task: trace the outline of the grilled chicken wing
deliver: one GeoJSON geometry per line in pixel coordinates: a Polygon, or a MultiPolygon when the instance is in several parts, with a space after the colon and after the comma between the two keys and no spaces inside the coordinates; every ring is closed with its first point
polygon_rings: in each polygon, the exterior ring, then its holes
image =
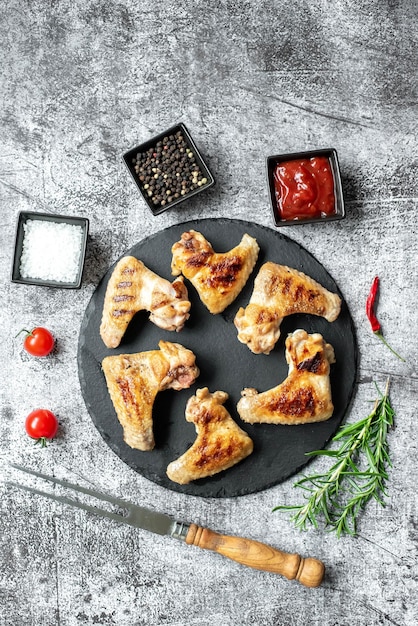
{"type": "Polygon", "coordinates": [[[220,313],[236,299],[246,283],[253,269],[258,257],[259,247],[255,239],[245,233],[239,245],[225,253],[215,253],[210,243],[198,232],[191,230],[182,234],[181,239],[173,245],[172,250],[173,255],[171,269],[174,276],[182,274],[193,284],[202,302],[212,314],[220,313]]]}
{"type": "Polygon", "coordinates": [[[125,256],[117,263],[109,281],[105,296],[100,332],[103,341],[108,348],[114,348],[119,345],[126,330],[135,313],[141,310],[150,311],[150,320],[159,327],[165,330],[181,330],[189,316],[190,305],[187,289],[181,276],[172,283],[148,269],[143,262],[131,256],[125,256]]]}
{"type": "Polygon", "coordinates": [[[340,312],[341,300],[338,295],[330,292],[313,279],[301,272],[283,265],[267,262],[261,268],[254,282],[254,289],[248,305],[245,309],[240,308],[237,313],[234,322],[238,332],[238,340],[247,345],[254,354],[263,353],[268,355],[274,347],[280,335],[280,325],[284,317],[296,313],[304,313],[321,316],[331,322],[337,318],[340,312]]]}
{"type": "Polygon", "coordinates": [[[195,364],[195,354],[178,343],[159,341],[159,350],[154,350],[133,354],[112,355],[107,357],[102,361],[102,365],[111,399],[124,432],[124,440],[130,447],[141,450],[151,450],[155,446],[153,431],[152,409],[157,393],[166,389],[182,390],[191,386],[199,374],[199,370],[195,364]]]}
{"type": "Polygon", "coordinates": [[[186,420],[195,424],[197,435],[195,442],[181,457],[170,463],[167,469],[167,475],[171,480],[180,484],[186,484],[194,480],[214,475],[233,466],[251,454],[253,450],[253,443],[250,437],[237,425],[223,405],[228,398],[228,394],[222,391],[210,393],[208,388],[197,389],[196,395],[190,398],[186,407],[186,420]]]}
{"type": "Polygon", "coordinates": [[[250,423],[264,423],[292,425],[324,421],[331,417],[334,409],[331,396],[331,389],[329,377],[330,365],[335,362],[334,350],[332,346],[324,341],[323,337],[318,333],[310,335],[304,330],[298,329],[286,339],[286,359],[289,365],[289,372],[287,378],[280,385],[259,394],[255,389],[245,389],[241,392],[242,397],[238,403],[237,408],[239,414],[243,421],[250,423]]]}

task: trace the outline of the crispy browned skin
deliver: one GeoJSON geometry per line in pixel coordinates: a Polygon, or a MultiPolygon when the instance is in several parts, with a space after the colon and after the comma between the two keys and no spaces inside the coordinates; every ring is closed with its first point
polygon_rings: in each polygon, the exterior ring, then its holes
{"type": "Polygon", "coordinates": [[[132,354],[113,355],[105,358],[102,363],[109,393],[119,420],[123,428],[125,441],[130,447],[145,451],[154,448],[153,421],[152,414],[153,406],[157,393],[166,389],[182,390],[191,386],[199,375],[199,371],[195,364],[195,355],[191,351],[176,343],[160,341],[159,346],[160,350],[155,350],[132,354]]]}
{"type": "Polygon", "coordinates": [[[289,336],[286,341],[286,359],[289,365],[289,373],[284,382],[273,388],[262,393],[258,393],[255,389],[243,389],[242,397],[237,406],[238,413],[243,420],[250,423],[265,423],[293,425],[328,420],[332,415],[334,409],[331,396],[331,389],[329,377],[330,369],[330,364],[335,362],[334,351],[331,345],[326,343],[321,335],[317,333],[310,335],[304,330],[299,329],[289,336]]]}
{"type": "Polygon", "coordinates": [[[321,316],[331,322],[337,318],[340,312],[341,300],[338,295],[330,292],[317,282],[303,273],[283,265],[267,262],[261,268],[254,282],[254,289],[249,303],[245,309],[240,308],[237,313],[234,322],[238,330],[238,339],[249,347],[252,352],[256,354],[262,353],[267,354],[273,349],[280,335],[280,326],[284,317],[296,313],[304,313],[321,316]]]}
{"type": "Polygon", "coordinates": [[[183,274],[194,286],[201,300],[211,313],[216,314],[221,312],[235,300],[245,285],[253,269],[258,257],[259,247],[255,239],[245,234],[239,244],[228,252],[224,253],[215,253],[211,245],[201,233],[191,230],[182,234],[180,241],[175,243],[172,248],[172,274],[176,276],[183,274]]]}
{"type": "Polygon", "coordinates": [[[186,420],[195,424],[197,435],[196,442],[180,457],[168,465],[167,474],[171,480],[180,484],[185,484],[198,479],[211,476],[229,468],[236,464],[253,452],[253,443],[250,437],[237,425],[223,405],[228,398],[228,394],[222,391],[210,393],[207,387],[196,391],[196,395],[190,398],[186,407],[186,420]]]}
{"type": "Polygon", "coordinates": [[[126,330],[134,315],[142,309],[150,312],[150,320],[160,328],[171,331],[180,331],[189,316],[190,305],[187,289],[181,276],[172,283],[151,271],[139,260],[131,256],[125,256],[116,265],[107,286],[100,330],[100,334],[107,348],[114,348],[119,345],[126,330]]]}

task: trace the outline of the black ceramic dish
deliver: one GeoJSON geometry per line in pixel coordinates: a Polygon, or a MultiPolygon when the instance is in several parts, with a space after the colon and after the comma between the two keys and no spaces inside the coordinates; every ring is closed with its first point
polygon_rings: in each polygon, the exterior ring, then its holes
{"type": "Polygon", "coordinates": [[[178,205],[214,185],[215,180],[185,125],[181,123],[172,127],[141,144],[131,149],[123,155],[123,159],[137,187],[148,206],[155,216],[178,205]],[[199,166],[202,176],[206,178],[207,182],[201,186],[192,190],[176,199],[174,199],[163,206],[159,205],[154,205],[143,186],[135,169],[135,160],[138,153],[144,153],[166,137],[173,136],[180,130],[188,147],[193,152],[195,159],[195,163],[199,166]]]}
{"type": "Polygon", "coordinates": [[[18,216],[11,281],[17,283],[31,285],[35,285],[59,288],[76,289],[81,287],[86,251],[87,242],[89,227],[89,220],[85,218],[76,217],[34,212],[20,212],[18,216]],[[83,233],[83,237],[79,260],[79,265],[76,279],[72,282],[63,282],[51,280],[46,280],[34,278],[26,278],[21,275],[20,264],[24,238],[24,225],[29,220],[36,220],[56,223],[61,224],[68,224],[82,227],[83,233]]]}
{"type": "Polygon", "coordinates": [[[345,216],[345,210],[340,171],[337,152],[332,148],[301,152],[291,153],[272,156],[267,157],[266,162],[267,176],[271,206],[274,220],[276,226],[281,226],[298,225],[312,223],[323,223],[343,219],[345,216]],[[325,216],[309,219],[284,219],[281,217],[276,196],[274,181],[274,171],[276,166],[282,162],[294,160],[309,159],[316,156],[327,157],[330,163],[334,181],[335,213],[325,216]]]}
{"type": "Polygon", "coordinates": [[[98,286],[87,307],[81,327],[78,350],[78,367],[82,393],[93,422],[110,448],[125,462],[144,477],[171,490],[187,494],[205,497],[231,497],[256,492],[279,483],[298,471],[309,462],[306,452],[325,447],[339,426],[348,408],[356,379],[357,353],[353,323],[344,299],[341,314],[335,322],[329,323],[323,318],[300,314],[285,318],[281,326],[282,334],[274,350],[268,355],[256,355],[239,342],[233,321],[238,308],[247,305],[253,288],[254,279],[262,263],[268,260],[293,267],[310,275],[328,289],[341,295],[337,286],[323,266],[300,245],[274,230],[239,220],[217,219],[202,219],[172,226],[142,241],[125,252],[142,260],[151,269],[170,281],[171,247],[190,228],[201,232],[218,252],[224,252],[235,246],[246,232],[257,239],[260,247],[260,255],[254,271],[240,295],[221,315],[211,315],[200,301],[193,287],[186,280],[192,305],[190,318],[180,333],[163,331],[150,322],[146,312],[140,312],[133,319],[119,347],[113,350],[107,349],[100,338],[99,331],[105,293],[114,265],[108,271],[98,286]],[[156,448],[149,452],[134,450],[124,443],[122,431],[109,396],[101,366],[103,358],[111,354],[132,353],[156,349],[160,339],[181,343],[195,353],[200,375],[193,387],[179,392],[165,391],[157,395],[153,413],[156,448]],[[308,333],[319,332],[334,346],[337,361],[331,368],[331,382],[335,413],[327,422],[294,426],[260,424],[252,425],[243,423],[237,414],[236,405],[244,387],[254,387],[263,392],[286,379],[288,371],[284,351],[287,334],[303,327],[308,333]],[[185,404],[197,389],[207,386],[211,392],[221,390],[230,394],[226,406],[232,417],[254,440],[254,452],[242,462],[220,474],[185,485],[179,485],[169,480],[166,474],[167,465],[188,449],[196,438],[194,425],[185,421],[185,404]]]}

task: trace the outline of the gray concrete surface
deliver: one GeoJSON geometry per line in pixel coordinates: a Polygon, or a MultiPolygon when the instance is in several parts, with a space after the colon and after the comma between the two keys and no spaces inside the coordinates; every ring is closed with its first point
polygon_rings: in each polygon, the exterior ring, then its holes
{"type": "Polygon", "coordinates": [[[1,474],[16,477],[6,465],[12,461],[77,481],[221,531],[248,536],[289,551],[323,558],[328,570],[323,586],[313,591],[272,574],[246,569],[219,556],[107,521],[1,486],[0,547],[0,625],[5,626],[65,626],[107,624],[122,626],[308,626],[413,626],[418,623],[417,419],[417,284],[416,101],[417,6],[414,0],[351,2],[251,1],[69,1],[53,2],[6,0],[1,4],[1,125],[0,182],[2,224],[0,253],[3,302],[1,309],[1,474]],[[392,463],[386,508],[372,502],[359,519],[358,536],[338,539],[321,528],[300,533],[283,514],[271,513],[274,505],[297,501],[292,479],[261,493],[235,499],[206,500],[169,492],[136,474],[114,455],[94,428],[81,396],[76,368],[77,342],[82,315],[98,282],[111,263],[135,242],[171,224],[198,217],[233,216],[272,226],[265,176],[266,155],[331,146],[339,151],[347,209],[347,220],[329,225],[294,227],[285,232],[322,261],[341,287],[354,318],[360,349],[358,382],[348,420],[354,421],[368,414],[376,389],[390,375],[397,426],[389,436],[392,463]],[[178,121],[185,121],[215,174],[217,185],[182,208],[153,218],[139,196],[121,160],[122,152],[178,121]],[[91,226],[84,282],[81,291],[52,290],[11,284],[10,275],[16,218],[21,209],[88,216],[91,226]],[[24,417],[37,405],[55,410],[61,422],[60,436],[46,449],[35,448],[23,431],[24,417]],[[13,335],[29,325],[46,325],[58,339],[56,353],[44,360],[29,358],[13,335]],[[387,338],[407,360],[401,363],[372,335],[364,313],[365,298],[375,273],[382,278],[379,312],[387,338]]]}

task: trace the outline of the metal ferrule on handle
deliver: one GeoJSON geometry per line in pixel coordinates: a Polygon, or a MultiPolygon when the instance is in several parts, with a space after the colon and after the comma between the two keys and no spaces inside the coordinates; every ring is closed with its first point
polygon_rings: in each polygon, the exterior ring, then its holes
{"type": "Polygon", "coordinates": [[[175,521],[174,523],[174,527],[171,533],[171,536],[176,539],[186,542],[186,538],[188,534],[191,525],[183,522],[175,521]]]}

